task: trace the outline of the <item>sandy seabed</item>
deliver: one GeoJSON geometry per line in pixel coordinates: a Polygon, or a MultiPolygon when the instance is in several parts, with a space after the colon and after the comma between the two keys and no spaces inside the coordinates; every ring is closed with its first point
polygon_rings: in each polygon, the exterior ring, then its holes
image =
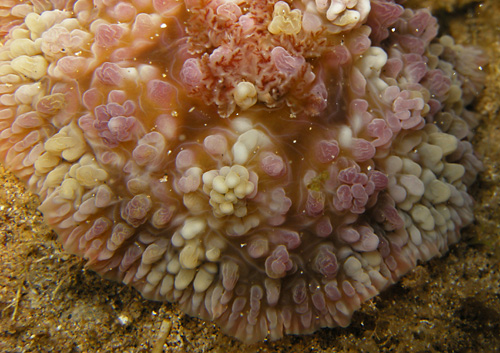
{"type": "Polygon", "coordinates": [[[475,200],[475,223],[462,231],[463,240],[442,257],[418,266],[393,287],[362,306],[348,328],[323,329],[309,336],[288,336],[278,341],[245,345],[221,333],[215,325],[184,315],[174,304],[145,301],[134,289],[102,279],[98,275],[84,269],[84,261],[65,253],[37,210],[38,199],[0,165],[0,313],[0,352],[225,352],[479,352],[500,352],[500,62],[500,0],[410,0],[405,5],[414,8],[429,6],[439,19],[442,34],[451,34],[457,42],[482,46],[490,59],[485,90],[474,104],[482,119],[474,139],[475,150],[483,157],[485,169],[471,190],[475,200]]]}

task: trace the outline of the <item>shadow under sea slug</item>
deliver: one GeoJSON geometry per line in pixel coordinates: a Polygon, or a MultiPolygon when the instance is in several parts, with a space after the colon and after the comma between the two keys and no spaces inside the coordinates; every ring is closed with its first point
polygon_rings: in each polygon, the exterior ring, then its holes
{"type": "Polygon", "coordinates": [[[427,10],[410,10],[391,0],[298,0],[290,1],[238,0],[40,0],[24,1],[0,0],[0,161],[39,195],[45,220],[57,233],[66,250],[88,259],[87,267],[104,276],[135,287],[148,299],[176,302],[185,313],[214,321],[228,334],[246,342],[312,332],[322,327],[346,326],[361,303],[381,292],[418,264],[442,254],[460,238],[460,229],[472,222],[472,199],[467,190],[482,167],[469,142],[478,117],[467,108],[483,87],[485,60],[481,51],[455,44],[450,36],[437,37],[438,23],[427,10]]]}

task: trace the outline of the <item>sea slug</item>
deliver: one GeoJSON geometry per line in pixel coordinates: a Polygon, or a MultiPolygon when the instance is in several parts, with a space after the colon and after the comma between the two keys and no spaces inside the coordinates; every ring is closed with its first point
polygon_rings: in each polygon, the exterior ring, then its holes
{"type": "Polygon", "coordinates": [[[310,333],[322,327],[346,326],[361,303],[381,292],[420,262],[442,254],[460,238],[460,229],[472,222],[472,199],[467,190],[482,167],[469,142],[478,117],[468,108],[483,87],[485,58],[481,50],[456,44],[450,36],[438,36],[437,20],[426,10],[409,10],[392,0],[315,0],[276,1],[252,0],[49,0],[15,1],[0,1],[0,161],[39,195],[45,220],[57,233],[66,250],[88,259],[87,268],[136,288],[148,299],[176,302],[185,313],[216,322],[228,334],[246,342],[280,338],[285,334],[310,333]]]}

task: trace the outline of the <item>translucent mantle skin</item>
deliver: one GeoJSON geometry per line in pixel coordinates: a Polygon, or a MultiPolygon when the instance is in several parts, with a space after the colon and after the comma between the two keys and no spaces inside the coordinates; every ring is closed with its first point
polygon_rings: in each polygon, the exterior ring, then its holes
{"type": "Polygon", "coordinates": [[[147,298],[176,302],[187,313],[217,322],[227,333],[247,342],[279,338],[286,333],[309,333],[321,327],[345,326],[361,303],[380,292],[421,261],[443,253],[459,238],[460,228],[472,222],[471,199],[466,191],[481,167],[469,143],[476,116],[465,108],[482,88],[484,62],[479,51],[455,45],[450,37],[436,38],[437,24],[427,11],[409,11],[390,1],[353,1],[339,2],[259,2],[188,1],[184,4],[169,1],[75,2],[4,4],[11,11],[0,22],[4,45],[1,50],[0,160],[42,197],[41,209],[48,223],[55,229],[67,250],[88,258],[88,267],[106,276],[134,286],[147,298]]]}

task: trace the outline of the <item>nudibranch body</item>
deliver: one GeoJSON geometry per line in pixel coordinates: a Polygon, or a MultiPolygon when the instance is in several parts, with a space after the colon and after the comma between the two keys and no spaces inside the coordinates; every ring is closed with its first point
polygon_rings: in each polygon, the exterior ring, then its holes
{"type": "Polygon", "coordinates": [[[460,229],[472,222],[472,199],[467,191],[482,166],[469,143],[478,117],[467,108],[483,87],[485,59],[479,50],[455,44],[450,36],[437,37],[437,21],[427,10],[409,10],[390,0],[247,1],[243,0],[48,0],[16,3],[2,1],[0,64],[0,161],[41,197],[40,209],[66,249],[87,259],[87,267],[109,278],[134,286],[147,298],[177,303],[186,313],[216,322],[226,333],[247,342],[311,332],[321,327],[348,326],[353,312],[422,261],[441,254],[460,238],[460,229]]]}

